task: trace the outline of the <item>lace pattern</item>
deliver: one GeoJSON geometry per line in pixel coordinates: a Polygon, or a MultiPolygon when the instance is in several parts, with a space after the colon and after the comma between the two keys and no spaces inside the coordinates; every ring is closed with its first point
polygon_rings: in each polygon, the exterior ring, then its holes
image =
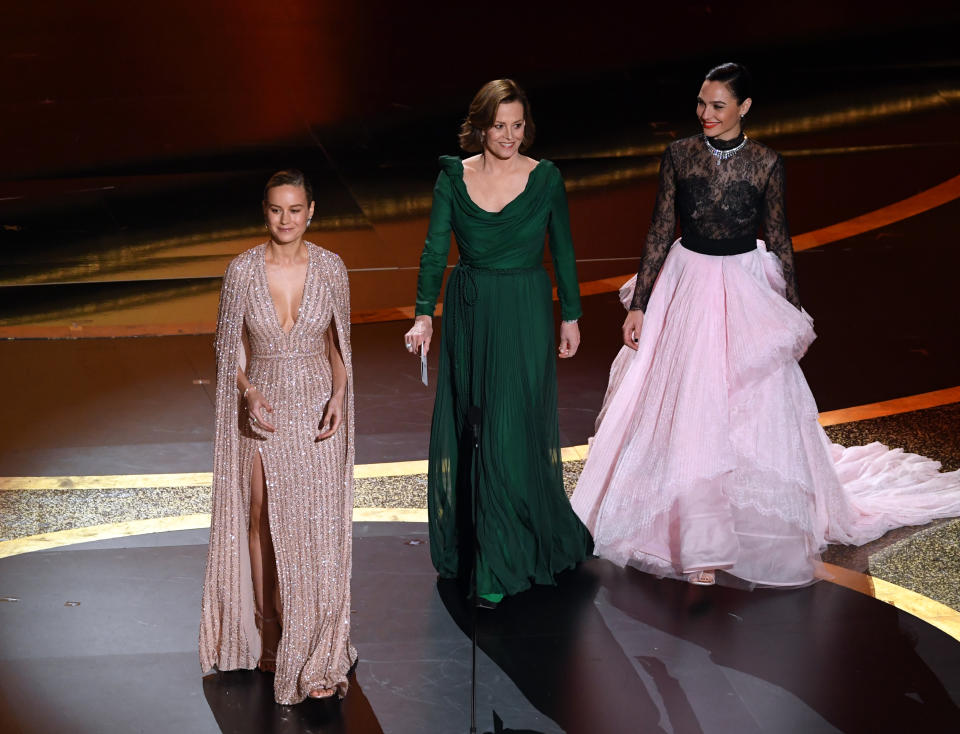
{"type": "Polygon", "coordinates": [[[800,308],[791,240],[787,224],[785,206],[785,181],[782,157],[768,147],[749,138],[736,156],[718,162],[699,135],[673,142],[665,151],[661,161],[659,187],[653,215],[638,273],[631,310],[645,310],[655,281],[675,236],[678,219],[682,231],[713,239],[728,239],[756,235],[761,228],[769,250],[779,258],[786,283],[785,298],[796,307],[800,308]]]}

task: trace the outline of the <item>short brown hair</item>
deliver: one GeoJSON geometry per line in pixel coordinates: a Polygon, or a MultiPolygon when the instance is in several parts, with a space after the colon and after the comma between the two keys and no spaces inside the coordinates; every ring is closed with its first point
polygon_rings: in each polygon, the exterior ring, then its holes
{"type": "Polygon", "coordinates": [[[263,197],[263,201],[267,203],[269,190],[276,187],[287,185],[303,188],[305,192],[308,205],[314,202],[314,196],[312,186],[308,178],[300,171],[296,169],[286,169],[275,172],[269,179],[264,189],[263,197]]]}
{"type": "Polygon", "coordinates": [[[517,83],[509,79],[499,79],[488,82],[480,89],[471,102],[467,117],[462,123],[459,135],[459,144],[464,151],[474,153],[482,151],[482,134],[495,123],[499,104],[520,101],[523,107],[525,124],[523,138],[519,150],[524,151],[533,144],[535,133],[535,128],[526,94],[517,83]]]}

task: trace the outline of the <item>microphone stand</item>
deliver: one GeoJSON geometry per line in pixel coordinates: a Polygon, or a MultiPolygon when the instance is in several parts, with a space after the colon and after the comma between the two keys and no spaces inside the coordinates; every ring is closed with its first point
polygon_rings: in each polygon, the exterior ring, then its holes
{"type": "Polygon", "coordinates": [[[480,472],[480,437],[482,414],[480,406],[471,406],[468,411],[467,419],[470,426],[473,442],[472,471],[472,518],[474,554],[472,580],[472,662],[471,699],[471,717],[470,734],[476,734],[477,647],[478,634],[477,627],[478,617],[477,613],[478,601],[479,543],[477,525],[478,499],[480,472]]]}

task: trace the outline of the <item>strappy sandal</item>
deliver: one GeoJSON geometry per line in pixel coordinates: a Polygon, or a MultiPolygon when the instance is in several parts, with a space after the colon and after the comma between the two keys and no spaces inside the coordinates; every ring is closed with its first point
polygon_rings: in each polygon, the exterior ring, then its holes
{"type": "MultiPolygon", "coordinates": [[[[262,672],[275,673],[276,671],[277,656],[276,649],[272,650],[262,645],[261,655],[256,667],[262,672]]],[[[259,612],[255,612],[256,621],[261,634],[261,641],[263,637],[264,624],[276,623],[279,627],[279,620],[277,617],[269,618],[264,618],[259,612]]]]}
{"type": "Polygon", "coordinates": [[[312,699],[323,700],[333,698],[337,693],[336,689],[321,688],[319,689],[313,689],[308,692],[308,697],[312,699]]]}
{"type": "Polygon", "coordinates": [[[687,574],[687,581],[693,585],[704,586],[711,586],[716,583],[715,570],[701,570],[687,574]]]}

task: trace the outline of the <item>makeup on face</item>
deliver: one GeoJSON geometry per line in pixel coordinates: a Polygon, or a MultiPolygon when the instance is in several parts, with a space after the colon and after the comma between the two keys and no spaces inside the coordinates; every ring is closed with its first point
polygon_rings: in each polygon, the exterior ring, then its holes
{"type": "Polygon", "coordinates": [[[301,187],[289,185],[284,185],[271,188],[268,194],[268,200],[263,207],[267,226],[273,240],[280,244],[294,242],[303,236],[306,230],[308,221],[312,214],[313,204],[308,204],[305,190],[301,187]]]}
{"type": "Polygon", "coordinates": [[[486,132],[484,138],[484,149],[498,158],[505,159],[513,157],[518,152],[524,137],[525,117],[522,102],[516,102],[501,103],[498,108],[494,123],[486,132]]]}
{"type": "Polygon", "coordinates": [[[728,86],[724,82],[712,81],[704,81],[697,99],[697,116],[705,135],[723,140],[735,139],[741,132],[741,115],[745,113],[745,107],[749,106],[746,101],[742,104],[738,103],[728,86]]]}

